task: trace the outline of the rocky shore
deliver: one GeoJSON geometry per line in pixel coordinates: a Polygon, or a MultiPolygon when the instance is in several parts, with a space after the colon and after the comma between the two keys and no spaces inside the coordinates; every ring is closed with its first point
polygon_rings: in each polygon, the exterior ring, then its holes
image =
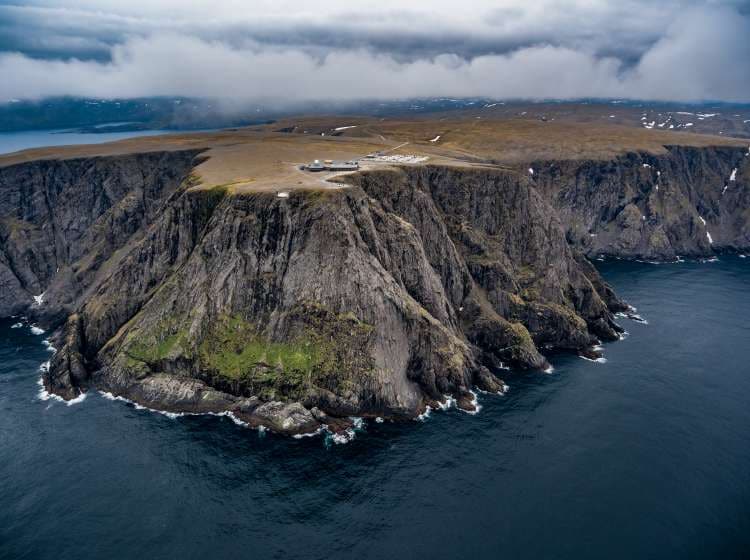
{"type": "Polygon", "coordinates": [[[365,171],[347,177],[348,189],[291,192],[287,199],[268,192],[233,193],[224,188],[197,189],[192,171],[204,156],[199,150],[32,162],[0,167],[0,316],[24,313],[54,332],[56,352],[44,380],[47,390],[68,399],[95,388],[161,411],[230,414],[245,423],[287,434],[312,433],[324,426],[336,432],[351,427],[350,417],[413,418],[452,399],[469,411],[475,406],[473,390],[503,392],[503,368],[547,370],[546,353],[563,350],[596,359],[599,342],[617,340],[621,331],[614,314],[628,311],[587,259],[601,255],[654,260],[711,256],[717,251],[750,249],[750,157],[740,148],[672,148],[665,155],[630,153],[610,161],[534,162],[519,168],[416,166],[365,171]]]}

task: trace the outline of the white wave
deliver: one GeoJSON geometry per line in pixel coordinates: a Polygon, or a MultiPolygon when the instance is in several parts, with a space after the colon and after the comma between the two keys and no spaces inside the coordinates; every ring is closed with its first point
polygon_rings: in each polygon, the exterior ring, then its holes
{"type": "Polygon", "coordinates": [[[23,327],[23,323],[19,322],[14,324],[10,327],[13,329],[15,329],[23,327]]]}
{"type": "Polygon", "coordinates": [[[448,395],[444,395],[444,397],[445,401],[441,403],[442,402],[438,402],[438,405],[442,411],[447,410],[453,407],[456,403],[455,399],[452,396],[448,395]]]}
{"type": "Polygon", "coordinates": [[[595,363],[607,363],[607,359],[603,357],[596,358],[594,359],[581,355],[579,355],[580,358],[587,361],[595,363]]]}
{"type": "Polygon", "coordinates": [[[41,342],[46,348],[46,349],[54,354],[58,350],[50,343],[49,339],[45,339],[41,342]]]}
{"type": "MultiPolygon", "coordinates": [[[[42,377],[41,377],[37,381],[39,389],[37,396],[38,400],[43,401],[49,401],[51,400],[61,402],[69,406],[81,403],[87,398],[87,393],[81,393],[75,398],[70,400],[66,400],[58,395],[47,391],[42,377]]],[[[49,370],[50,362],[45,362],[39,366],[40,371],[44,373],[49,370]]]]}
{"type": "Polygon", "coordinates": [[[295,439],[301,439],[310,437],[314,437],[319,435],[324,432],[324,428],[322,426],[313,432],[298,434],[291,436],[295,439]]]}
{"type": "Polygon", "coordinates": [[[352,426],[341,432],[335,433],[331,432],[328,426],[324,426],[324,430],[327,432],[326,437],[326,441],[331,441],[337,445],[349,443],[351,441],[356,438],[356,433],[364,430],[364,419],[359,417],[350,417],[353,423],[352,426]]]}
{"type": "MultiPolygon", "coordinates": [[[[226,417],[233,421],[236,425],[248,428],[251,426],[237,417],[232,411],[212,412],[199,413],[193,412],[175,412],[165,411],[148,407],[126,398],[106,391],[99,391],[99,394],[107,400],[124,402],[131,405],[137,410],[144,410],[162,415],[172,419],[189,416],[203,416],[226,417]]],[[[261,431],[262,425],[257,428],[261,431]]]]}
{"type": "Polygon", "coordinates": [[[30,330],[32,334],[37,335],[41,335],[45,333],[46,332],[42,329],[36,326],[30,326],[30,330]]]}
{"type": "Polygon", "coordinates": [[[474,409],[472,410],[462,410],[466,413],[471,415],[475,415],[479,413],[482,408],[478,401],[478,397],[477,393],[473,391],[468,391],[472,396],[471,404],[473,405],[474,409]]]}
{"type": "Polygon", "coordinates": [[[432,408],[428,405],[425,410],[422,414],[418,415],[416,419],[419,421],[426,421],[429,417],[431,414],[432,408]]]}
{"type": "Polygon", "coordinates": [[[329,433],[327,437],[331,441],[338,445],[348,443],[353,440],[356,436],[355,431],[350,428],[342,432],[336,433],[329,433]]]}
{"type": "Polygon", "coordinates": [[[384,423],[384,419],[381,417],[376,417],[375,420],[376,423],[384,423]]]}
{"type": "Polygon", "coordinates": [[[745,259],[743,258],[747,258],[747,256],[743,254],[740,254],[739,257],[740,258],[745,259]]]}
{"type": "Polygon", "coordinates": [[[501,382],[501,386],[499,390],[497,392],[493,392],[487,391],[477,388],[476,389],[478,393],[485,394],[505,395],[508,391],[509,390],[509,386],[503,382],[501,382]]]}
{"type": "Polygon", "coordinates": [[[552,374],[554,371],[554,367],[551,365],[549,365],[549,367],[542,371],[547,374],[552,374]]]}

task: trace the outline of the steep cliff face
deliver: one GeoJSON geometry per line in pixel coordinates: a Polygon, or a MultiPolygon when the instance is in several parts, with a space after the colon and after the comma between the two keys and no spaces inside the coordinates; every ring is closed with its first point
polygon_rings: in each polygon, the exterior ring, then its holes
{"type": "Polygon", "coordinates": [[[35,301],[31,297],[44,294],[45,310],[50,315],[55,309],[60,318],[73,308],[92,284],[102,264],[107,261],[158,214],[169,197],[184,180],[194,165],[197,151],[144,154],[103,158],[89,158],[58,161],[37,161],[0,168],[0,315],[5,316],[23,311],[35,301]]]}
{"type": "Polygon", "coordinates": [[[602,255],[653,260],[674,260],[679,256],[706,257],[722,251],[744,251],[750,249],[750,149],[727,147],[695,148],[669,146],[665,155],[631,153],[606,162],[594,161],[537,162],[532,164],[534,185],[552,203],[565,226],[569,242],[589,256],[602,255]]]}
{"type": "Polygon", "coordinates": [[[530,170],[420,166],[369,171],[347,177],[347,185],[318,191],[293,191],[288,199],[270,193],[232,193],[225,190],[192,188],[196,151],[25,164],[0,169],[0,250],[1,315],[24,311],[47,326],[58,326],[57,351],[44,381],[48,389],[67,398],[96,387],[157,409],[231,414],[247,422],[290,434],[311,431],[323,425],[344,427],[346,416],[412,417],[452,395],[463,408],[472,409],[472,388],[503,390],[497,375],[503,367],[546,369],[545,353],[556,349],[588,354],[598,342],[619,337],[612,313],[627,310],[583,254],[668,259],[748,246],[748,160],[745,152],[728,148],[699,150],[672,148],[666,156],[631,154],[612,162],[536,162],[530,170]]]}
{"type": "MultiPolygon", "coordinates": [[[[71,271],[36,279],[47,303],[30,308],[43,320],[57,321],[63,312],[71,312],[57,342],[61,346],[44,381],[49,389],[68,398],[90,388],[103,389],[161,410],[231,413],[245,421],[289,433],[308,431],[350,415],[412,417],[452,394],[464,408],[472,408],[472,387],[499,392],[503,383],[492,373],[505,366],[542,369],[549,366],[538,348],[585,351],[602,339],[615,340],[618,331],[611,314],[625,308],[582,257],[569,247],[553,209],[525,178],[509,171],[431,167],[377,171],[351,177],[348,187],[316,192],[293,191],[290,198],[277,198],[274,193],[231,194],[221,190],[188,189],[189,163],[153,196],[148,212],[133,212],[105,251],[99,243],[88,243],[91,254],[63,243],[71,271]]],[[[123,203],[114,202],[97,213],[115,223],[110,217],[123,203]]],[[[177,161],[190,162],[196,154],[185,153],[177,161]]]]}

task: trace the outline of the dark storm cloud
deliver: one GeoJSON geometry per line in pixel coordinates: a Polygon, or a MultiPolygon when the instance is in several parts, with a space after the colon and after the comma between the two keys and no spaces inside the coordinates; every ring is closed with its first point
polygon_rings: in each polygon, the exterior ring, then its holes
{"type": "Polygon", "coordinates": [[[390,98],[418,96],[557,97],[649,97],[661,99],[750,99],[750,18],[747,2],[698,0],[643,1],[545,0],[531,3],[496,0],[411,2],[326,0],[314,5],[284,0],[248,2],[233,0],[207,2],[80,0],[64,4],[39,0],[22,5],[0,2],[0,69],[6,79],[0,85],[0,97],[38,97],[63,94],[96,96],[191,95],[280,100],[390,98]]]}

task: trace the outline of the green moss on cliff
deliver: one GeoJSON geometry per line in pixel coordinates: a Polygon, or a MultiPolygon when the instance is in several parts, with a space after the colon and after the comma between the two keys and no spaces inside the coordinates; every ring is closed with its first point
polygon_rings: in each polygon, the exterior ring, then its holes
{"type": "Polygon", "coordinates": [[[336,315],[317,303],[307,303],[296,307],[285,319],[289,333],[283,342],[268,340],[252,324],[237,316],[224,316],[217,322],[198,347],[198,356],[200,367],[211,372],[217,382],[230,384],[242,392],[255,394],[265,398],[299,398],[315,386],[339,393],[353,388],[355,379],[369,374],[375,367],[367,349],[373,327],[362,322],[351,313],[336,315]]]}

